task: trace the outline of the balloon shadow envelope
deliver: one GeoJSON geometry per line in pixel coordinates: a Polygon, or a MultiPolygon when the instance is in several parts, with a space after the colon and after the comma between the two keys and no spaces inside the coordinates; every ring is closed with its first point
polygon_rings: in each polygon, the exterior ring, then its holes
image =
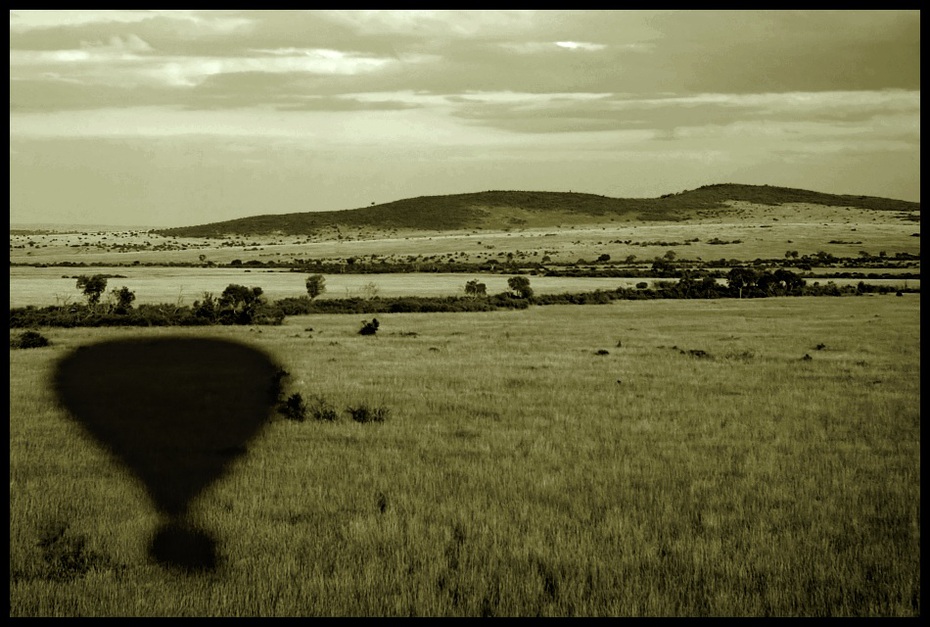
{"type": "Polygon", "coordinates": [[[171,521],[155,537],[149,550],[160,563],[188,568],[212,568],[215,564],[214,542],[209,535],[193,527],[188,518],[189,505],[205,488],[224,475],[269,418],[270,412],[279,396],[282,370],[263,352],[236,342],[210,339],[168,338],[109,341],[76,349],[58,363],[53,383],[59,400],[86,432],[143,483],[155,507],[171,521]]]}

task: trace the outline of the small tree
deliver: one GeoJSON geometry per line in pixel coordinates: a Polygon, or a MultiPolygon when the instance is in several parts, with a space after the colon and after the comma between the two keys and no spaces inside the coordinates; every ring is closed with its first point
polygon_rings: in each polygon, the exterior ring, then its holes
{"type": "Polygon", "coordinates": [[[306,289],[308,294],[311,299],[315,298],[326,291],[325,279],[322,275],[316,274],[308,277],[306,280],[306,289]]]}
{"type": "Polygon", "coordinates": [[[263,290],[259,287],[250,288],[235,284],[230,284],[224,291],[219,299],[220,319],[224,324],[251,324],[258,308],[264,303],[263,290]]]}
{"type": "Polygon", "coordinates": [[[81,289],[90,306],[96,306],[99,302],[102,294],[106,291],[107,279],[104,275],[97,274],[92,276],[82,275],[77,278],[77,288],[81,289]]]}
{"type": "Polygon", "coordinates": [[[380,288],[374,282],[370,282],[365,285],[360,290],[363,295],[365,299],[370,300],[377,298],[380,291],[380,288]]]}
{"type": "Polygon", "coordinates": [[[130,291],[128,287],[124,286],[121,288],[112,290],[112,294],[116,302],[114,310],[116,314],[124,314],[129,312],[132,308],[132,304],[136,298],[134,292],[130,291]]]}
{"type": "Polygon", "coordinates": [[[476,278],[467,282],[465,286],[465,294],[473,298],[483,297],[487,295],[486,285],[484,283],[480,283],[476,278]]]}
{"type": "Polygon", "coordinates": [[[726,278],[730,289],[736,292],[740,298],[742,298],[743,290],[751,287],[757,283],[759,276],[757,272],[751,268],[735,267],[729,271],[726,278]]]}
{"type": "Polygon", "coordinates": [[[530,285],[530,279],[524,276],[515,276],[508,279],[508,286],[518,297],[528,299],[532,297],[534,292],[530,285]]]}

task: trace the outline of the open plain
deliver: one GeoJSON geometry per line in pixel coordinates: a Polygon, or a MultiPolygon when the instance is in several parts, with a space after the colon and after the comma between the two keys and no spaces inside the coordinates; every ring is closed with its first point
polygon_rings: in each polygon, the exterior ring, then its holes
{"type": "Polygon", "coordinates": [[[292,317],[278,327],[186,329],[49,329],[50,348],[11,351],[11,615],[912,615],[920,613],[919,296],[625,302],[608,305],[539,307],[517,312],[384,315],[378,336],[360,337],[354,315],[292,317]],[[341,415],[335,422],[271,420],[227,476],[209,489],[194,506],[195,517],[220,538],[221,566],[213,572],[182,576],[148,561],[144,546],[159,522],[142,485],[85,436],[58,404],[46,383],[57,360],[77,347],[107,339],[169,334],[235,339],[269,352],[289,372],[288,391],[325,397],[341,415]],[[390,409],[386,422],[361,424],[348,419],[343,407],[367,402],[390,409]],[[49,528],[60,534],[56,549],[48,549],[49,528]]]}
{"type": "MultiPolygon", "coordinates": [[[[920,614],[920,299],[906,290],[902,295],[618,301],[599,305],[554,305],[478,313],[383,314],[375,334],[359,335],[363,315],[288,315],[280,325],[123,328],[43,328],[49,347],[10,351],[11,616],[101,616],[405,616],[911,616],[920,614]],[[285,371],[280,399],[301,399],[296,406],[271,405],[259,435],[236,449],[237,460],[190,504],[190,519],[216,539],[217,563],[207,570],[179,571],[153,561],[147,549],[162,522],[147,485],[92,439],[56,397],[51,382],[57,365],[80,348],[108,341],[174,337],[230,340],[261,351],[285,371]],[[359,407],[379,419],[359,421],[359,407]]],[[[278,234],[194,238],[127,230],[11,231],[10,307],[81,304],[77,275],[105,274],[110,288],[128,287],[138,303],[187,305],[232,283],[261,288],[269,301],[303,295],[312,267],[328,267],[322,299],[461,296],[469,279],[485,282],[489,295],[508,290],[508,278],[523,274],[538,295],[656,284],[648,270],[659,259],[698,270],[718,259],[770,270],[792,256],[834,262],[811,270],[810,282],[858,283],[840,272],[858,272],[870,284],[919,290],[919,212],[791,205],[739,207],[681,220],[533,225],[505,229],[424,232],[366,228],[305,236],[278,234]],[[390,271],[391,265],[454,267],[466,270],[430,272],[390,271]],[[610,269],[639,272],[639,276],[599,276],[610,269]]],[[[93,395],[109,394],[105,373],[93,395]]]]}

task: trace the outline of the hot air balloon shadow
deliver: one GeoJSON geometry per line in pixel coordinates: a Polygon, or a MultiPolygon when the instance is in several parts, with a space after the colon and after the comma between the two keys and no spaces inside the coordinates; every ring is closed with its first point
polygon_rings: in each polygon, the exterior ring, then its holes
{"type": "Polygon", "coordinates": [[[194,521],[189,510],[193,500],[230,469],[232,463],[246,451],[248,442],[258,434],[279,395],[280,369],[265,353],[235,342],[200,338],[157,338],[105,342],[76,349],[58,363],[53,380],[59,400],[86,433],[129,470],[143,483],[153,504],[165,519],[150,541],[149,554],[161,565],[191,571],[214,570],[218,565],[217,541],[194,521]]]}

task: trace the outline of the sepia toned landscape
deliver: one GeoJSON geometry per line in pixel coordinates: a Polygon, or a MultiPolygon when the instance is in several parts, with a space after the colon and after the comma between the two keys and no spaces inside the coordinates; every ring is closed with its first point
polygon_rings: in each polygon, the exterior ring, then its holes
{"type": "MultiPolygon", "coordinates": [[[[221,105],[222,78],[264,87],[282,113],[304,121],[293,99],[319,71],[233,63],[219,42],[248,41],[250,55],[291,56],[296,23],[352,30],[354,46],[427,41],[436,59],[444,48],[421,29],[442,28],[462,46],[531,20],[518,54],[532,56],[555,15],[494,12],[77,12],[69,20],[38,11],[11,19],[11,124],[11,200],[10,249],[10,616],[552,617],[889,617],[920,616],[920,201],[907,167],[877,166],[890,141],[919,147],[919,90],[890,82],[873,92],[898,104],[868,104],[868,124],[835,103],[811,117],[849,133],[871,133],[888,120],[895,139],[857,140],[878,182],[859,184],[818,138],[810,152],[836,167],[835,181],[809,186],[804,166],[769,178],[709,167],[694,186],[668,169],[653,171],[657,193],[623,193],[569,171],[550,185],[514,165],[513,185],[487,188],[502,178],[477,175],[466,192],[423,163],[423,182],[404,187],[362,150],[334,160],[344,169],[362,154],[365,174],[411,190],[388,202],[373,201],[368,180],[349,203],[323,183],[315,205],[246,201],[248,193],[207,183],[242,171],[219,152],[185,162],[205,187],[190,186],[168,154],[187,142],[218,141],[186,130],[152,84],[156,52],[189,31],[223,69],[198,83],[178,65],[168,94],[193,89],[189,110],[248,111],[251,104],[221,105]],[[164,201],[183,188],[186,200],[161,212],[109,208],[110,196],[59,171],[60,191],[51,195],[31,177],[53,162],[36,158],[59,140],[74,157],[93,146],[73,167],[93,180],[108,150],[147,154],[175,175],[176,191],[159,189],[158,174],[109,161],[112,183],[164,201]],[[89,91],[69,91],[84,80],[112,98],[141,98],[124,109],[163,107],[165,125],[178,124],[178,138],[89,135],[53,140],[35,131],[35,116],[94,112],[89,91]],[[69,85],[51,72],[50,41],[83,68],[69,85]],[[124,90],[89,64],[127,74],[139,62],[139,82],[124,90]],[[904,120],[916,95],[916,136],[904,120]],[[74,104],[52,107],[53,93],[74,104]]],[[[691,14],[701,29],[708,12],[560,12],[562,27],[606,38],[595,22],[641,22],[649,42],[691,14]]],[[[568,130],[529,131],[523,124],[555,124],[535,108],[508,108],[512,92],[491,107],[454,114],[536,137],[568,130]]],[[[257,156],[250,185],[304,186],[305,179],[259,165],[264,136],[229,151],[257,156]]],[[[551,104],[564,124],[594,125],[604,110],[581,105],[568,115],[569,82],[551,104]]],[[[785,32],[804,33],[787,13],[744,12],[731,20],[785,21],[785,32]]],[[[559,49],[595,56],[618,46],[558,40],[559,49]]],[[[912,24],[915,12],[876,12],[889,31],[912,24]]],[[[871,41],[863,12],[850,12],[849,30],[871,41]]],[[[419,112],[426,90],[411,92],[399,113],[419,112]]],[[[689,113],[721,124],[703,96],[689,113]]],[[[362,121],[371,110],[338,106],[335,115],[362,121]]],[[[370,71],[327,69],[326,75],[346,81],[370,71]]],[[[449,125],[430,121],[450,144],[459,141],[449,125]]],[[[806,20],[842,19],[803,11],[806,20]]]]}
{"type": "Polygon", "coordinates": [[[465,284],[479,278],[490,293],[509,292],[508,277],[527,276],[535,294],[523,309],[469,313],[379,313],[376,334],[359,335],[363,316],[344,313],[288,315],[277,324],[244,325],[42,328],[50,347],[11,351],[11,594],[19,614],[494,615],[911,614],[919,610],[919,239],[919,206],[888,210],[752,205],[706,218],[463,232],[377,232],[332,236],[277,232],[192,239],[140,231],[11,233],[11,308],[81,305],[78,274],[104,273],[144,304],[181,308],[233,284],[262,288],[267,302],[306,297],[305,281],[319,263],[342,264],[341,273],[326,274],[320,301],[377,304],[405,298],[467,299],[465,284]],[[181,577],[147,560],[143,550],[159,519],[147,502],[145,486],[110,459],[68,419],[45,384],[57,361],[77,348],[105,341],[168,336],[233,339],[264,350],[287,371],[280,405],[230,473],[198,497],[191,516],[221,538],[222,568],[181,577]],[[807,283],[846,289],[833,295],[611,300],[601,304],[534,304],[542,295],[600,293],[683,280],[654,277],[652,256],[696,276],[711,275],[718,249],[738,268],[787,268],[795,257],[766,258],[777,244],[797,249],[801,260],[836,258],[829,266],[797,271],[807,283]],[[389,269],[354,275],[349,266],[365,264],[458,264],[457,271],[389,269]],[[348,409],[363,406],[384,411],[381,421],[359,422],[348,409]],[[737,244],[707,244],[712,237],[739,235],[737,244]],[[846,231],[857,243],[830,243],[846,231]],[[159,593],[139,597],[134,590],[154,587],[159,593]]]}

